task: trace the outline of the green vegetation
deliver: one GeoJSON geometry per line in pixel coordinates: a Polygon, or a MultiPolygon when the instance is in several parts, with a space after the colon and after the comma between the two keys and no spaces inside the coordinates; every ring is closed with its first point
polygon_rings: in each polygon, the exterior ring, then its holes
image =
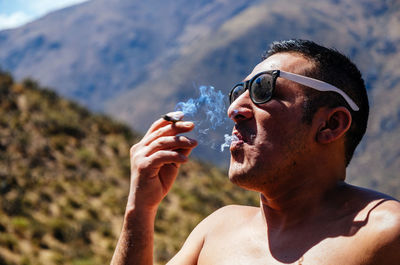
{"type": "MultiPolygon", "coordinates": [[[[44,264],[48,265],[57,264],[75,265],[94,264],[109,264],[120,231],[129,185],[129,147],[139,139],[128,127],[105,116],[93,114],[86,109],[73,102],[64,99],[49,90],[42,88],[32,80],[26,80],[17,84],[9,74],[0,71],[0,264],[44,264]]],[[[236,203],[247,204],[257,204],[257,195],[238,189],[226,180],[225,174],[210,164],[192,161],[182,167],[180,175],[172,190],[160,207],[156,223],[156,261],[161,264],[167,260],[180,248],[188,234],[199,221],[216,209],[224,205],[236,203]]]]}

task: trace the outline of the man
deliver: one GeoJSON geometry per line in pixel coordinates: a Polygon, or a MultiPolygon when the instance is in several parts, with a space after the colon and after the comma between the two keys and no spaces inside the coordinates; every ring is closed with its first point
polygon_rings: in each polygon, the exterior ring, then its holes
{"type": "MultiPolygon", "coordinates": [[[[324,264],[335,265],[400,264],[400,203],[389,196],[344,183],[346,167],[350,161],[355,148],[366,130],[369,107],[364,83],[358,70],[346,57],[335,51],[305,40],[291,40],[274,43],[262,62],[256,66],[248,77],[231,91],[228,115],[235,123],[233,134],[237,139],[230,145],[231,157],[229,179],[237,185],[260,193],[260,207],[230,206],[219,209],[201,222],[192,232],[181,249],[168,264],[324,264]]],[[[178,122],[173,124],[161,119],[153,124],[142,140],[131,149],[131,185],[122,232],[111,264],[153,264],[153,228],[157,207],[172,186],[179,168],[196,144],[195,140],[176,135],[193,130],[194,124],[190,122],[178,122]]]]}

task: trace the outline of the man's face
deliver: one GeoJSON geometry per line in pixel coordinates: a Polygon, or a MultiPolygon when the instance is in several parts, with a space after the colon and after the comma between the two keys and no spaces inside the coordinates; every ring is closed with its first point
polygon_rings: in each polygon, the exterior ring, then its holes
{"type": "MultiPolygon", "coordinates": [[[[228,110],[228,115],[235,123],[233,133],[240,139],[231,143],[231,160],[229,172],[229,177],[231,181],[245,188],[261,191],[266,187],[273,187],[277,185],[282,185],[286,182],[290,181],[304,163],[303,159],[314,139],[309,126],[302,122],[304,98],[303,90],[298,84],[278,77],[276,84],[276,89],[271,100],[264,104],[256,105],[251,101],[248,90],[232,103],[228,110]]],[[[309,69],[312,65],[306,58],[294,53],[277,53],[257,65],[245,80],[249,80],[259,72],[270,70],[282,70],[294,73],[304,74],[304,70],[309,69]]]]}

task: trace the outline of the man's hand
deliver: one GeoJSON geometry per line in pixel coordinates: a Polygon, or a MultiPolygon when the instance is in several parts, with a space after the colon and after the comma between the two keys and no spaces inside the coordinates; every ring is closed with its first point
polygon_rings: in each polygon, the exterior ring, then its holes
{"type": "MultiPolygon", "coordinates": [[[[131,169],[131,178],[130,189],[124,221],[123,227],[111,264],[152,264],[153,258],[153,247],[154,221],[158,205],[167,194],[171,187],[177,175],[180,165],[187,161],[189,155],[193,148],[197,145],[196,141],[184,136],[177,136],[179,134],[191,131],[194,127],[193,122],[180,121],[172,123],[163,119],[160,119],[154,122],[142,140],[133,146],[130,151],[131,169]]],[[[175,116],[180,114],[174,113],[175,116]]]]}
{"type": "Polygon", "coordinates": [[[163,119],[158,119],[150,128],[141,141],[133,146],[130,151],[131,163],[131,181],[130,194],[128,202],[128,208],[132,207],[137,208],[137,207],[150,209],[158,206],[161,201],[169,191],[177,175],[179,167],[182,163],[186,162],[191,151],[197,144],[197,142],[184,136],[177,136],[177,134],[184,133],[192,130],[194,126],[193,122],[181,121],[174,123],[169,122],[163,119]]]}

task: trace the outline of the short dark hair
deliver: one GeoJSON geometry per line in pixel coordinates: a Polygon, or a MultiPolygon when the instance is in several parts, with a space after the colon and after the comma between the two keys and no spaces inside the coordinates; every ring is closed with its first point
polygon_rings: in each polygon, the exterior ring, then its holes
{"type": "Polygon", "coordinates": [[[353,111],[342,97],[336,93],[332,92],[321,92],[310,89],[306,89],[305,95],[307,99],[304,104],[304,111],[303,120],[310,124],[316,111],[321,107],[329,107],[346,106],[349,110],[352,116],[352,122],[351,126],[346,134],[345,143],[345,151],[346,167],[350,162],[356,148],[366,131],[369,113],[369,106],[366,88],[360,72],[354,63],[347,57],[334,49],[324,47],[308,40],[292,39],[293,40],[281,41],[272,43],[269,50],[263,55],[263,60],[277,53],[291,52],[300,54],[309,60],[314,63],[314,67],[302,74],[331,84],[343,90],[359,107],[359,111],[353,111]]]}

